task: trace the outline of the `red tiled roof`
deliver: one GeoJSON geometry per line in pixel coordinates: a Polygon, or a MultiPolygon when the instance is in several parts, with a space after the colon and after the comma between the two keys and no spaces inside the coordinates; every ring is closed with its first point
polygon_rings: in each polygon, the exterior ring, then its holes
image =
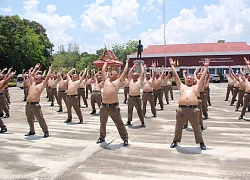
{"type": "MultiPolygon", "coordinates": [[[[150,45],[141,53],[145,55],[154,54],[163,54],[186,53],[191,53],[216,52],[233,52],[250,51],[250,46],[245,43],[247,42],[226,42],[222,43],[208,43],[188,44],[176,44],[166,45],[166,53],[164,45],[150,45]]],[[[138,53],[136,52],[132,54],[130,55],[135,55],[138,53]]]]}
{"type": "MultiPolygon", "coordinates": [[[[113,61],[108,61],[108,65],[115,65],[119,66],[123,65],[123,63],[119,61],[115,60],[111,60],[113,61]]],[[[96,66],[103,66],[105,62],[104,60],[98,60],[92,63],[96,66]]]]}
{"type": "Polygon", "coordinates": [[[108,51],[112,57],[113,60],[117,60],[117,58],[112,50],[108,50],[108,51]]]}

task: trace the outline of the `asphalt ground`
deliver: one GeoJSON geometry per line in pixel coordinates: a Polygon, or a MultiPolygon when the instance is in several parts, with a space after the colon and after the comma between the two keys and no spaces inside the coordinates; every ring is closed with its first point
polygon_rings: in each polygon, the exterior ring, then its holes
{"type": "MultiPolygon", "coordinates": [[[[97,179],[143,179],[220,179],[250,179],[250,113],[246,113],[244,120],[238,120],[240,113],[234,111],[235,107],[224,101],[227,83],[210,84],[212,105],[208,108],[209,119],[203,121],[206,129],[203,133],[203,138],[208,149],[203,152],[195,142],[193,132],[190,126],[183,132],[182,142],[175,149],[169,148],[173,138],[175,126],[175,111],[177,107],[177,102],[179,93],[176,89],[174,92],[174,100],[168,105],[164,103],[164,110],[161,111],[158,103],[157,106],[157,118],[153,118],[148,103],[146,118],[145,117],[146,128],[139,128],[140,122],[135,109],[133,116],[133,127],[128,127],[129,139],[129,147],[123,147],[123,143],[111,118],[107,125],[107,132],[106,143],[96,144],[96,141],[99,137],[99,115],[93,116],[89,114],[91,111],[90,102],[88,108],[81,108],[86,124],[78,124],[79,121],[73,109],[73,123],[63,123],[67,118],[67,113],[57,113],[58,106],[52,107],[45,97],[45,90],[41,97],[41,104],[43,113],[49,128],[50,134],[50,138],[43,138],[43,133],[38,123],[35,121],[36,135],[27,137],[23,135],[29,131],[25,113],[25,102],[23,102],[23,91],[19,88],[10,88],[11,103],[10,118],[3,119],[9,131],[0,135],[0,179],[28,179],[32,180],[37,179],[60,179],[64,180],[97,179]]],[[[125,123],[127,119],[127,105],[123,103],[123,90],[121,89],[119,95],[121,113],[125,123]]]]}

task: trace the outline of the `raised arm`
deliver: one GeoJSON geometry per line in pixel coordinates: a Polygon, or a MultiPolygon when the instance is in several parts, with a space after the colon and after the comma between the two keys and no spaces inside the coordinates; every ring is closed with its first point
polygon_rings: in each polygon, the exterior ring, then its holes
{"type": "Polygon", "coordinates": [[[6,80],[5,78],[1,86],[0,87],[0,91],[4,91],[3,90],[8,84],[11,79],[12,77],[13,79],[13,77],[16,72],[17,71],[10,73],[6,78],[6,80]]]}
{"type": "Polygon", "coordinates": [[[70,81],[71,79],[71,77],[70,76],[72,72],[76,70],[76,68],[72,68],[67,74],[67,80],[70,81]]]}
{"type": "Polygon", "coordinates": [[[248,68],[249,70],[250,68],[250,62],[245,56],[244,58],[245,62],[248,68]]]}
{"type": "Polygon", "coordinates": [[[183,73],[183,77],[186,81],[187,77],[186,75],[187,71],[185,68],[182,73],[183,73]]]}
{"type": "Polygon", "coordinates": [[[133,71],[134,73],[134,70],[137,66],[137,64],[134,64],[130,70],[129,69],[128,76],[128,80],[130,81],[132,77],[131,78],[133,71]]]}
{"type": "Polygon", "coordinates": [[[145,74],[144,67],[144,66],[141,62],[141,74],[140,78],[143,83],[144,80],[144,72],[145,74]]]}
{"type": "Polygon", "coordinates": [[[80,79],[80,83],[82,83],[82,81],[86,78],[86,74],[88,70],[89,69],[85,68],[84,72],[80,79]]]}
{"type": "Polygon", "coordinates": [[[48,81],[50,77],[51,73],[52,65],[48,67],[50,68],[49,69],[46,77],[43,83],[46,87],[48,85],[48,81]]]}
{"type": "Polygon", "coordinates": [[[201,69],[200,65],[198,68],[197,66],[194,72],[194,78],[196,81],[200,81],[197,79],[197,75],[198,73],[201,69]]]}
{"type": "Polygon", "coordinates": [[[123,72],[119,78],[121,82],[124,82],[126,78],[126,76],[128,69],[129,58],[127,58],[125,68],[124,66],[124,71],[123,72]]]}
{"type": "Polygon", "coordinates": [[[178,88],[179,90],[182,83],[177,72],[176,71],[175,67],[174,66],[175,63],[172,58],[169,58],[170,65],[172,69],[172,72],[175,77],[176,81],[176,84],[178,88]]]}
{"type": "Polygon", "coordinates": [[[200,79],[197,83],[198,90],[200,91],[200,90],[204,85],[206,76],[208,71],[208,67],[210,62],[211,61],[207,58],[204,63],[205,68],[204,69],[202,75],[200,79]]]}
{"type": "Polygon", "coordinates": [[[0,73],[1,74],[3,74],[7,69],[7,67],[3,69],[0,73]]]}

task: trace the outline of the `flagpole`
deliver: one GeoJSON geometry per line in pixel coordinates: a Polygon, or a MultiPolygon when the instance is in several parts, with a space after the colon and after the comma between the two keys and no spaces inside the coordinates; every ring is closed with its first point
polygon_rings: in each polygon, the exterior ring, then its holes
{"type": "Polygon", "coordinates": [[[165,55],[164,56],[165,66],[166,68],[166,41],[165,28],[166,24],[165,26],[165,5],[164,1],[166,0],[163,0],[163,16],[164,30],[164,45],[165,55]]]}

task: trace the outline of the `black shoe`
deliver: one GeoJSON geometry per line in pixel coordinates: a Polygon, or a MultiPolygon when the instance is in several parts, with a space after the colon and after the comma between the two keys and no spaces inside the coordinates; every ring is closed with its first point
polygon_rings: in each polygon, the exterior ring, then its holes
{"type": "Polygon", "coordinates": [[[52,107],[55,105],[53,104],[49,105],[52,107]]]}
{"type": "Polygon", "coordinates": [[[50,136],[49,133],[50,132],[45,132],[44,134],[44,138],[46,138],[50,136]]]}
{"type": "Polygon", "coordinates": [[[208,119],[208,115],[207,114],[204,118],[204,119],[208,119]]]}
{"type": "Polygon", "coordinates": [[[84,106],[87,108],[88,108],[88,105],[84,106]]]}
{"type": "Polygon", "coordinates": [[[213,106],[210,104],[212,103],[208,104],[209,106],[213,106]]]}
{"type": "Polygon", "coordinates": [[[126,121],[128,122],[124,125],[127,126],[132,125],[131,122],[132,121],[126,121]]]}
{"type": "Polygon", "coordinates": [[[26,99],[22,100],[25,101],[26,101],[26,99]]]}
{"type": "Polygon", "coordinates": [[[3,117],[5,115],[2,113],[0,113],[0,117],[3,117]]]}
{"type": "Polygon", "coordinates": [[[96,143],[99,144],[106,141],[104,140],[106,139],[103,139],[99,138],[96,143]]]}
{"type": "Polygon", "coordinates": [[[161,107],[161,110],[163,110],[163,107],[161,107]]]}
{"type": "Polygon", "coordinates": [[[200,147],[202,150],[206,150],[206,147],[204,143],[202,143],[204,142],[200,143],[200,147]]]}
{"type": "Polygon", "coordinates": [[[80,119],[79,124],[85,124],[85,123],[82,119],[81,121],[80,119]]]}
{"type": "Polygon", "coordinates": [[[128,146],[128,140],[124,140],[123,146],[128,146]]]}
{"type": "Polygon", "coordinates": [[[126,101],[122,102],[125,104],[126,104],[126,101]]]}
{"type": "Polygon", "coordinates": [[[96,111],[92,111],[90,114],[96,114],[96,111]]]}
{"type": "Polygon", "coordinates": [[[237,119],[240,119],[238,120],[243,119],[243,115],[239,115],[241,116],[237,119]]]}
{"type": "Polygon", "coordinates": [[[185,125],[184,124],[183,129],[185,129],[189,126],[187,125],[185,125]]]}
{"type": "Polygon", "coordinates": [[[69,119],[68,119],[65,121],[63,122],[65,123],[69,123],[73,121],[69,119]]]}
{"type": "Polygon", "coordinates": [[[202,131],[206,129],[205,128],[202,124],[201,129],[202,131]]]}
{"type": "Polygon", "coordinates": [[[4,128],[1,128],[0,133],[4,133],[7,132],[7,128],[6,127],[2,127],[4,128]]]}
{"type": "Polygon", "coordinates": [[[10,113],[6,113],[4,117],[5,118],[9,118],[10,115],[8,114],[10,113]]]}
{"type": "Polygon", "coordinates": [[[51,102],[51,100],[46,101],[49,102],[51,102]]]}
{"type": "Polygon", "coordinates": [[[57,110],[59,111],[55,111],[58,112],[63,112],[63,110],[57,110]]]}
{"type": "Polygon", "coordinates": [[[140,126],[142,127],[146,127],[144,121],[140,126]]]}
{"type": "Polygon", "coordinates": [[[177,145],[177,141],[173,141],[171,145],[170,144],[170,148],[175,148],[177,145]]]}
{"type": "Polygon", "coordinates": [[[37,134],[34,132],[27,132],[29,133],[25,134],[25,136],[29,136],[37,134]]]}
{"type": "Polygon", "coordinates": [[[153,117],[157,117],[156,114],[153,114],[153,117]]]}
{"type": "Polygon", "coordinates": [[[224,101],[228,101],[226,98],[224,101]]]}
{"type": "Polygon", "coordinates": [[[240,111],[237,109],[235,109],[235,112],[240,111]]]}

